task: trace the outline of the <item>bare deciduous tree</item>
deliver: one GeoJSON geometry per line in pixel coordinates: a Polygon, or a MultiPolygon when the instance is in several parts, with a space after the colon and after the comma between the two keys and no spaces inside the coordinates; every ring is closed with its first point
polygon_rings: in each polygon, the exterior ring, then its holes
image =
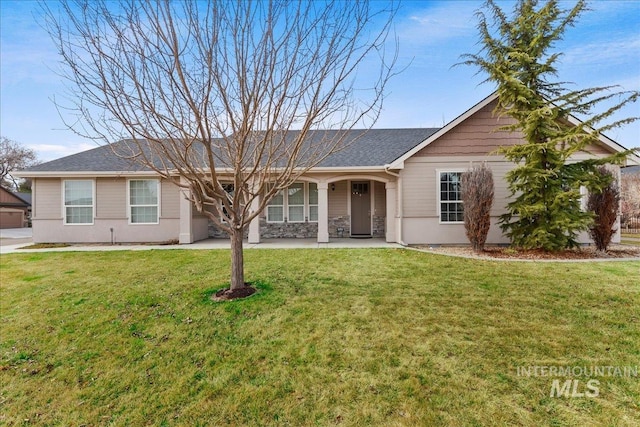
{"type": "Polygon", "coordinates": [[[587,205],[587,209],[594,214],[594,224],[589,228],[589,232],[595,244],[598,251],[606,252],[614,234],[617,231],[614,226],[617,220],[620,204],[620,192],[617,181],[612,172],[603,166],[598,169],[598,173],[610,177],[611,182],[599,192],[591,192],[588,197],[587,205]]]}
{"type": "Polygon", "coordinates": [[[490,227],[490,213],[494,197],[494,184],[492,171],[484,164],[474,166],[462,174],[461,181],[461,194],[464,210],[464,222],[466,234],[475,252],[479,252],[483,251],[490,227]]]}
{"type": "Polygon", "coordinates": [[[243,231],[275,195],[329,155],[344,147],[346,132],[322,132],[327,129],[369,128],[378,117],[386,84],[393,72],[396,55],[384,51],[396,6],[364,1],[188,1],[122,0],[118,2],[99,0],[81,0],[74,2],[65,1],[55,10],[43,2],[48,29],[59,50],[69,88],[67,98],[79,121],[68,124],[79,134],[110,143],[118,155],[130,158],[189,191],[192,203],[231,238],[231,291],[244,286],[242,242],[243,231]],[[233,192],[226,191],[225,182],[233,184],[233,192]]]}
{"type": "Polygon", "coordinates": [[[35,151],[25,147],[17,142],[5,137],[0,137],[0,186],[16,192],[20,187],[20,183],[16,178],[12,176],[12,172],[29,167],[37,163],[37,157],[35,151]]]}

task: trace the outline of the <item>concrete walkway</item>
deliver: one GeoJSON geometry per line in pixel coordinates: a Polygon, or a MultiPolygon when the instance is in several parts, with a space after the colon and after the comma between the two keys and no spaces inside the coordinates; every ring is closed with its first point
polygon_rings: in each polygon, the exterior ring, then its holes
{"type": "MultiPolygon", "coordinates": [[[[14,240],[4,238],[0,240],[0,254],[17,253],[81,251],[147,250],[153,249],[158,250],[183,249],[196,250],[230,249],[230,241],[222,239],[209,239],[186,245],[158,245],[136,244],[117,244],[113,245],[105,244],[73,244],[67,247],[34,249],[21,249],[31,244],[30,240],[25,242],[22,238],[14,240]]],[[[400,248],[404,246],[394,243],[388,243],[383,239],[359,239],[344,238],[340,239],[333,239],[328,243],[319,243],[314,239],[266,239],[258,244],[250,244],[244,241],[244,249],[300,249],[306,248],[310,249],[317,248],[400,248]]]]}

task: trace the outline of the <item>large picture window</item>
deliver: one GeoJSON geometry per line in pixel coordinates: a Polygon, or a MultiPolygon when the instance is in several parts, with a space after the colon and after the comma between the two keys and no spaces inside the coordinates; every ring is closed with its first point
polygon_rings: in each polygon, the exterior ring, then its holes
{"type": "Polygon", "coordinates": [[[268,203],[267,210],[267,222],[306,222],[318,222],[318,192],[316,183],[299,183],[291,184],[285,191],[281,191],[268,203]]]}
{"type": "Polygon", "coordinates": [[[464,222],[462,197],[461,196],[461,180],[462,172],[439,172],[439,181],[440,189],[439,193],[440,221],[447,223],[460,223],[464,222]]]}
{"type": "Polygon", "coordinates": [[[65,224],[93,224],[94,218],[94,188],[93,181],[89,180],[70,180],[64,182],[64,220],[65,224]]]}
{"type": "Polygon", "coordinates": [[[159,181],[154,179],[146,179],[142,180],[129,180],[129,194],[130,222],[133,224],[157,224],[159,221],[159,181]]]}

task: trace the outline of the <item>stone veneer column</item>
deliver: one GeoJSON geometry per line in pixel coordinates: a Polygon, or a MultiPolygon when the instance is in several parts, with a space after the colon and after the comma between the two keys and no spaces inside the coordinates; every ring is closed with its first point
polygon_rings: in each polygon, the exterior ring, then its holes
{"type": "MultiPolygon", "coordinates": [[[[192,226],[192,203],[188,198],[190,195],[190,190],[185,188],[180,188],[180,200],[179,205],[180,209],[179,232],[179,244],[190,244],[194,242],[192,226]]],[[[185,178],[181,178],[181,183],[186,183],[185,178]]]]}
{"type": "Polygon", "coordinates": [[[318,228],[317,239],[318,243],[329,243],[328,218],[328,183],[322,182],[317,184],[318,192],[318,228]]]}
{"type": "Polygon", "coordinates": [[[396,192],[397,184],[394,182],[388,182],[385,184],[386,192],[386,242],[397,242],[396,229],[397,201],[396,192]]]}

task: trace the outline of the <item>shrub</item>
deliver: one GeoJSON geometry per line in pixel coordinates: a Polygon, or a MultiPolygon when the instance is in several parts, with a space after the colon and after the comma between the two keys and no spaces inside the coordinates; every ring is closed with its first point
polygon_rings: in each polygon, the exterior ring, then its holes
{"type": "Polygon", "coordinates": [[[594,214],[594,222],[589,231],[590,235],[594,242],[598,251],[606,251],[616,231],[614,227],[618,214],[620,202],[620,190],[612,172],[606,169],[606,167],[600,167],[597,172],[604,176],[609,176],[611,180],[610,184],[603,188],[601,192],[593,192],[589,194],[587,205],[588,210],[594,214]]]}
{"type": "Polygon", "coordinates": [[[494,195],[494,187],[493,176],[491,170],[484,163],[479,166],[474,166],[462,174],[461,185],[461,192],[464,209],[464,222],[466,234],[472,246],[474,251],[479,252],[483,251],[490,227],[490,211],[493,203],[494,195]]]}

